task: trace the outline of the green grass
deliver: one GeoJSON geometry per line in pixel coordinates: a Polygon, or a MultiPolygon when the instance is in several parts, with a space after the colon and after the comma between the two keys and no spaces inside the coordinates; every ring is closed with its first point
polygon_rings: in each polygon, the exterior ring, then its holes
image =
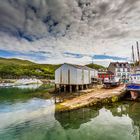
{"type": "Polygon", "coordinates": [[[14,59],[14,58],[12,59],[0,58],[0,77],[3,78],[8,79],[6,78],[10,79],[15,78],[30,77],[34,77],[50,79],[54,79],[54,73],[55,71],[60,65],[43,64],[39,64],[26,60],[14,59]]]}
{"type": "Polygon", "coordinates": [[[91,64],[93,63],[85,65],[89,67],[97,70],[102,69],[106,69],[106,67],[96,64],[91,64]]]}

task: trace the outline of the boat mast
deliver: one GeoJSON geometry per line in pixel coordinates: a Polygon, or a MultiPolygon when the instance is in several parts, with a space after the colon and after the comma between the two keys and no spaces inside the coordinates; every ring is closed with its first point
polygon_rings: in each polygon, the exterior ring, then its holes
{"type": "Polygon", "coordinates": [[[137,40],[136,45],[137,43],[137,48],[138,60],[138,64],[140,67],[140,58],[139,45],[137,40]]]}
{"type": "Polygon", "coordinates": [[[134,48],[132,44],[132,59],[134,60],[132,60],[135,66],[135,59],[134,52],[134,48]]]}

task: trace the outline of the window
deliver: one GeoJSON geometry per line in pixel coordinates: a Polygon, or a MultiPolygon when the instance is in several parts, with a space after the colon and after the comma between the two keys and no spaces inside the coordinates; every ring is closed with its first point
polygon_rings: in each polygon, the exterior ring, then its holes
{"type": "Polygon", "coordinates": [[[116,75],[119,77],[122,75],[119,73],[116,75]]]}
{"type": "Polygon", "coordinates": [[[117,68],[117,72],[120,72],[120,68],[117,68]]]}

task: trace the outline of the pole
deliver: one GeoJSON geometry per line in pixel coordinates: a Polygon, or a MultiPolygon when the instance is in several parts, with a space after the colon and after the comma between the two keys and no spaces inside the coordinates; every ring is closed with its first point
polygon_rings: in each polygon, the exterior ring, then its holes
{"type": "Polygon", "coordinates": [[[136,45],[137,43],[137,49],[138,59],[138,63],[140,66],[140,58],[139,45],[137,40],[136,45]]]}
{"type": "Polygon", "coordinates": [[[133,63],[135,63],[134,50],[133,44],[132,46],[132,55],[133,63]]]}

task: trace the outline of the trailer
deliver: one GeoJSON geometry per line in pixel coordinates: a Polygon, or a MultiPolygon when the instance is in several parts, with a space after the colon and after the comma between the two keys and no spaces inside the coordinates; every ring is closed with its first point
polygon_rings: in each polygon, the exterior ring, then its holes
{"type": "Polygon", "coordinates": [[[109,88],[119,86],[120,84],[120,78],[118,77],[112,77],[110,78],[105,78],[103,83],[105,88],[109,88]]]}

